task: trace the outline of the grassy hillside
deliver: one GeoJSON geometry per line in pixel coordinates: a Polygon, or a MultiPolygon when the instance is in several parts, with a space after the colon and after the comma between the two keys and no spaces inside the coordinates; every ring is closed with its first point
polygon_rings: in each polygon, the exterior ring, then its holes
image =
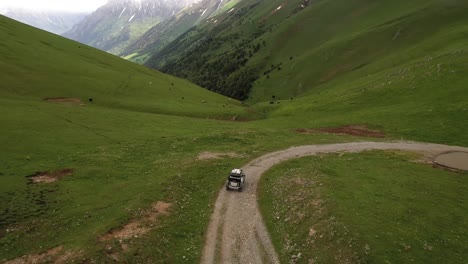
{"type": "MultiPolygon", "coordinates": [[[[319,38],[337,26],[325,23],[329,28],[325,28],[321,34],[313,34],[309,27],[299,30],[297,34],[307,34],[317,36],[317,43],[311,43],[312,47],[304,45],[299,38],[291,38],[281,50],[291,51],[289,60],[287,53],[273,52],[276,56],[275,61],[282,62],[281,71],[276,70],[258,80],[251,93],[251,101],[270,99],[273,95],[284,100],[293,97],[295,103],[285,102],[271,117],[301,120],[308,119],[309,126],[332,126],[345,123],[367,123],[403,137],[426,141],[466,145],[467,141],[465,124],[468,120],[468,110],[466,106],[468,99],[467,87],[468,81],[468,42],[465,36],[468,32],[466,13],[468,6],[464,1],[433,1],[417,6],[417,1],[411,1],[415,6],[393,6],[393,2],[387,6],[382,3],[360,7],[356,6],[354,10],[367,10],[360,14],[362,21],[344,21],[348,30],[337,31],[333,38],[324,42],[319,38]],[[389,9],[399,15],[392,19],[388,18],[389,9]],[[366,31],[350,30],[363,26],[369,27],[366,31]]],[[[314,18],[324,20],[317,16],[333,12],[331,7],[317,5],[314,18]]],[[[279,41],[294,28],[299,26],[296,20],[290,27],[285,27],[283,32],[275,37],[279,41]]]]}
{"type": "Polygon", "coordinates": [[[5,17],[0,17],[1,32],[3,41],[0,45],[2,80],[0,84],[0,95],[4,98],[39,101],[45,98],[65,97],[70,98],[78,98],[87,105],[122,108],[137,111],[178,115],[212,117],[230,117],[241,114],[243,111],[238,102],[202,89],[187,81],[163,74],[123,60],[117,57],[75,42],[56,37],[17,23],[13,23],[5,17]],[[93,102],[89,103],[91,97],[93,102]]]}
{"type": "Polygon", "coordinates": [[[299,96],[331,80],[338,79],[352,73],[354,78],[362,77],[419,59],[450,51],[454,52],[466,45],[463,35],[466,29],[466,18],[464,14],[467,8],[465,1],[413,1],[373,2],[360,0],[348,1],[263,1],[239,2],[231,12],[224,12],[194,27],[147,61],[147,65],[190,79],[207,88],[241,99],[249,97],[251,102],[266,101],[273,95],[283,98],[299,96]]]}
{"type": "Polygon", "coordinates": [[[364,77],[418,59],[434,57],[444,52],[457,50],[467,45],[462,36],[466,28],[466,17],[464,13],[468,7],[465,1],[410,1],[374,2],[356,0],[354,1],[320,1],[310,5],[306,10],[275,25],[273,33],[264,35],[270,46],[258,57],[268,57],[269,62],[276,65],[282,63],[281,70],[270,72],[270,79],[265,78],[253,89],[252,100],[266,100],[274,93],[283,98],[302,94],[332,80],[339,79],[350,74],[355,77],[364,77]],[[287,82],[288,88],[283,88],[287,82]]]}
{"type": "Polygon", "coordinates": [[[464,248],[468,238],[465,220],[467,216],[467,172],[455,172],[409,161],[420,158],[415,154],[391,151],[373,151],[359,154],[335,154],[304,158],[276,166],[265,175],[260,184],[260,201],[262,212],[283,264],[288,263],[293,255],[299,258],[299,263],[465,263],[468,253],[464,248]]]}

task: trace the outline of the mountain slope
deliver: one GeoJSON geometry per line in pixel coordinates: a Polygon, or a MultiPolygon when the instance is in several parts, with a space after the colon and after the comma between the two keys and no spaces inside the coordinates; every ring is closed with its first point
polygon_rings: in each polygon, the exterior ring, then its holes
{"type": "Polygon", "coordinates": [[[443,44],[443,38],[432,46],[430,38],[434,31],[449,32],[453,26],[459,26],[465,19],[460,10],[466,10],[466,3],[462,1],[418,1],[376,2],[360,0],[350,1],[256,1],[240,2],[231,13],[223,13],[191,29],[165,48],[147,60],[146,65],[191,80],[204,87],[241,100],[249,97],[252,102],[270,100],[272,95],[282,98],[296,97],[327,82],[341,77],[348,73],[354,72],[358,76],[368,74],[366,70],[372,68],[376,71],[387,69],[393,65],[412,60],[441,49],[443,44]],[[426,42],[430,47],[424,52],[414,52],[409,51],[426,42]],[[400,57],[397,62],[390,63],[391,57],[400,57]],[[430,22],[431,16],[435,16],[437,22],[430,22]],[[428,22],[435,27],[423,27],[428,22]]]}
{"type": "Polygon", "coordinates": [[[158,24],[149,30],[134,42],[124,49],[124,50],[120,55],[138,63],[144,63],[147,58],[153,54],[159,51],[178,37],[189,29],[197,25],[204,20],[235,5],[235,4],[241,0],[232,0],[228,1],[218,0],[203,0],[183,10],[177,14],[158,24]]]}
{"type": "Polygon", "coordinates": [[[143,34],[153,26],[167,18],[177,13],[183,8],[190,5],[194,0],[111,0],[105,5],[101,7],[72,29],[64,34],[64,36],[83,43],[112,53],[117,54],[129,44],[143,34]]]}
{"type": "MultiPolygon", "coordinates": [[[[315,6],[311,6],[310,13],[299,14],[298,19],[291,19],[279,27],[275,34],[264,36],[269,48],[259,52],[272,64],[281,66],[272,70],[267,63],[262,70],[251,91],[249,101],[275,101],[280,99],[283,103],[271,113],[270,117],[280,118],[287,122],[304,122],[313,128],[318,122],[323,126],[334,126],[342,124],[367,124],[400,134],[402,138],[413,137],[424,138],[433,142],[442,142],[449,138],[458,138],[457,145],[468,140],[463,134],[466,129],[468,94],[466,89],[468,82],[468,39],[464,36],[468,35],[468,3],[464,1],[416,1],[395,3],[356,1],[349,2],[323,1],[315,6]],[[336,15],[343,18],[339,21],[335,19],[336,15]]],[[[261,64],[262,60],[248,62],[261,64]]]]}
{"type": "Polygon", "coordinates": [[[0,17],[2,32],[4,40],[0,46],[2,81],[0,85],[0,93],[3,98],[13,98],[33,100],[41,100],[47,97],[64,97],[79,98],[84,102],[93,97],[93,105],[130,109],[147,112],[200,116],[210,115],[214,111],[219,112],[228,111],[221,106],[233,101],[200,88],[184,80],[156,72],[87,46],[57,36],[53,36],[13,22],[4,17],[0,17]],[[202,104],[202,100],[209,103],[202,104]]]}
{"type": "Polygon", "coordinates": [[[75,25],[83,20],[88,14],[86,13],[72,13],[53,11],[39,11],[23,9],[16,9],[11,8],[4,10],[2,14],[6,16],[26,24],[51,32],[57,34],[61,34],[71,29],[75,25]]]}

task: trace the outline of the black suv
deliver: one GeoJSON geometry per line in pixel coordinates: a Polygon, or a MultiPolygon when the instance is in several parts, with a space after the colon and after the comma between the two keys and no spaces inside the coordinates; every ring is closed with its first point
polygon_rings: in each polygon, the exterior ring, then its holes
{"type": "Polygon", "coordinates": [[[237,190],[240,192],[241,192],[245,183],[245,175],[241,169],[233,169],[229,174],[227,183],[226,188],[226,190],[237,190]]]}

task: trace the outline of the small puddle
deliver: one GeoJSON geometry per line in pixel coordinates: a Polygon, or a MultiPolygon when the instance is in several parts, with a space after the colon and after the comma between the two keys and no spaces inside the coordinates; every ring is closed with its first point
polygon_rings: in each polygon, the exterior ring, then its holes
{"type": "Polygon", "coordinates": [[[468,171],[468,153],[466,152],[448,152],[450,153],[445,153],[437,156],[434,161],[438,164],[443,166],[460,170],[464,170],[468,171]]]}

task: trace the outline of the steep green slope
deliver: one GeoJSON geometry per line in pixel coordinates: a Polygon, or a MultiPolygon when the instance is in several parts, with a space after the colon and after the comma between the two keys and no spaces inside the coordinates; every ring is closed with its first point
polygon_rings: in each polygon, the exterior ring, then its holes
{"type": "Polygon", "coordinates": [[[254,7],[258,5],[257,1],[242,1],[233,7],[235,8],[228,9],[216,16],[204,21],[197,26],[193,27],[146,61],[146,66],[157,68],[175,75],[192,80],[206,88],[239,99],[244,99],[255,76],[255,72],[248,67],[242,68],[248,60],[247,56],[254,51],[249,50],[251,42],[262,33],[249,21],[248,31],[236,30],[239,24],[245,24],[244,16],[251,12],[254,7]]]}
{"type": "Polygon", "coordinates": [[[468,5],[463,1],[400,1],[384,2],[356,0],[352,1],[297,1],[247,1],[239,3],[231,13],[224,13],[190,30],[147,61],[147,65],[181,77],[190,79],[204,87],[240,99],[250,98],[252,102],[269,100],[273,94],[282,98],[295,97],[322,84],[351,72],[357,72],[355,76],[364,76],[369,73],[368,69],[377,72],[439,51],[446,43],[443,38],[434,41],[431,37],[438,32],[445,32],[453,37],[450,41],[458,41],[459,47],[464,40],[456,36],[455,28],[461,29],[467,17],[463,15],[468,5]],[[423,51],[415,52],[423,42],[428,46],[423,51]]]}
{"type": "Polygon", "coordinates": [[[0,45],[0,70],[2,74],[2,81],[0,85],[0,93],[2,98],[17,98],[23,100],[38,100],[57,97],[78,98],[89,105],[88,99],[93,98],[93,105],[128,109],[145,112],[192,116],[215,117],[230,117],[239,114],[243,111],[235,101],[207,91],[196,86],[187,81],[156,72],[78,43],[45,33],[17,23],[13,23],[5,17],[0,17],[1,32],[3,41],[0,45]]]}
{"type": "MultiPolygon", "coordinates": [[[[276,70],[258,80],[251,94],[251,101],[264,100],[273,96],[283,99],[294,97],[294,101],[281,106],[272,116],[288,119],[308,120],[308,126],[333,126],[339,124],[368,123],[404,137],[409,137],[438,142],[452,142],[456,144],[466,144],[467,140],[465,134],[468,117],[466,105],[468,101],[467,85],[468,81],[468,38],[468,19],[465,15],[468,9],[468,4],[463,1],[433,1],[416,9],[407,7],[393,6],[396,10],[401,10],[399,17],[381,24],[376,23],[387,15],[391,6],[385,9],[376,3],[360,23],[365,25],[370,23],[379,25],[366,31],[351,33],[342,32],[330,41],[307,47],[299,39],[291,38],[282,50],[291,51],[291,54],[276,52],[275,62],[283,62],[281,71],[276,70]],[[288,55],[294,56],[292,60],[288,60],[288,55]]],[[[283,33],[277,35],[277,41],[290,32],[285,28],[283,33]]],[[[322,9],[320,13],[325,14],[328,9],[322,9]]],[[[351,23],[347,23],[352,28],[357,26],[351,23]]]]}
{"type": "MultiPolygon", "coordinates": [[[[353,79],[381,72],[417,59],[427,59],[445,52],[456,51],[467,44],[463,37],[467,19],[465,15],[468,5],[465,1],[394,1],[390,2],[348,1],[322,1],[310,6],[308,10],[282,22],[273,33],[265,35],[267,43],[271,43],[271,47],[258,57],[267,57],[273,65],[282,64],[280,71],[275,70],[260,79],[251,95],[253,101],[268,100],[273,93],[283,98],[300,95],[332,80],[336,81],[347,75],[352,75],[353,79]]],[[[268,67],[263,69],[269,72],[268,67]]]]}

